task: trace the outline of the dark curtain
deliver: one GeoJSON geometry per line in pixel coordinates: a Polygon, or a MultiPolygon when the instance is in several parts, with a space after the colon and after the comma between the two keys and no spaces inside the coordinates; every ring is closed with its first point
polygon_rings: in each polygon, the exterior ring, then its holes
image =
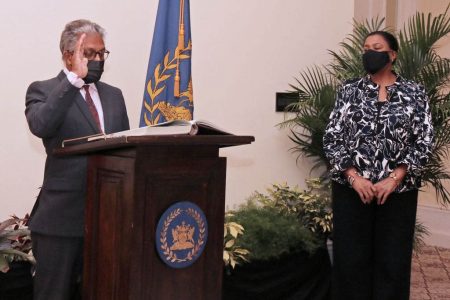
{"type": "Polygon", "coordinates": [[[33,284],[31,272],[31,264],[27,262],[12,262],[10,265],[10,270],[6,273],[0,273],[0,300],[32,300],[33,296],[33,284]]]}
{"type": "Polygon", "coordinates": [[[286,255],[275,260],[263,261],[255,261],[237,266],[230,274],[224,274],[223,285],[223,300],[254,299],[261,299],[268,300],[272,299],[283,300],[295,299],[318,300],[330,299],[331,264],[327,250],[321,248],[311,255],[303,252],[286,255]]]}

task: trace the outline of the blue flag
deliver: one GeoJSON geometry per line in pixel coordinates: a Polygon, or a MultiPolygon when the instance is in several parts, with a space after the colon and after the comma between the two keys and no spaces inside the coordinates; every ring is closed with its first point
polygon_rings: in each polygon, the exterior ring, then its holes
{"type": "Polygon", "coordinates": [[[191,120],[193,113],[193,95],[191,71],[191,54],[192,46],[190,28],[189,0],[160,0],[158,8],[147,74],[140,120],[140,127],[177,119],[191,120]]]}

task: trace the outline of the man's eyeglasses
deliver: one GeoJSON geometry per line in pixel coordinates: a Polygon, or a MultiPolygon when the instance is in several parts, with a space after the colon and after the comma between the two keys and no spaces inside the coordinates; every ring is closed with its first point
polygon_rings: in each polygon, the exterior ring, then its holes
{"type": "Polygon", "coordinates": [[[85,49],[84,52],[84,56],[89,60],[95,60],[98,54],[100,60],[106,60],[108,57],[110,53],[110,51],[106,50],[106,49],[98,51],[96,51],[93,49],[85,49]]]}

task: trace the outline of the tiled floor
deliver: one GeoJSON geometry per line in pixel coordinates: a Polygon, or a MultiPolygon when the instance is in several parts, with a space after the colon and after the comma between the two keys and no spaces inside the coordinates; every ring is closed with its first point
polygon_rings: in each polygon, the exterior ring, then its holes
{"type": "Polygon", "coordinates": [[[443,299],[450,300],[450,249],[431,246],[425,246],[420,253],[413,254],[411,284],[411,300],[428,300],[443,299]]]}

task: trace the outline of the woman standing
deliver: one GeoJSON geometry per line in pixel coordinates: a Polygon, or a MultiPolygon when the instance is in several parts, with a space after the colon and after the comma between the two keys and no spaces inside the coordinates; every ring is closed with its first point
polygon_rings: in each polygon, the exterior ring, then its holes
{"type": "Polygon", "coordinates": [[[324,137],[324,150],[331,166],[332,190],[334,219],[333,240],[334,255],[333,278],[333,299],[379,300],[384,299],[400,300],[409,298],[410,276],[413,238],[415,223],[418,191],[421,172],[427,161],[431,150],[433,133],[428,98],[423,87],[394,73],[392,67],[397,57],[398,43],[393,35],[384,31],[377,31],[369,34],[364,41],[363,65],[368,75],[362,78],[347,81],[338,89],[335,107],[331,115],[324,137]]]}

